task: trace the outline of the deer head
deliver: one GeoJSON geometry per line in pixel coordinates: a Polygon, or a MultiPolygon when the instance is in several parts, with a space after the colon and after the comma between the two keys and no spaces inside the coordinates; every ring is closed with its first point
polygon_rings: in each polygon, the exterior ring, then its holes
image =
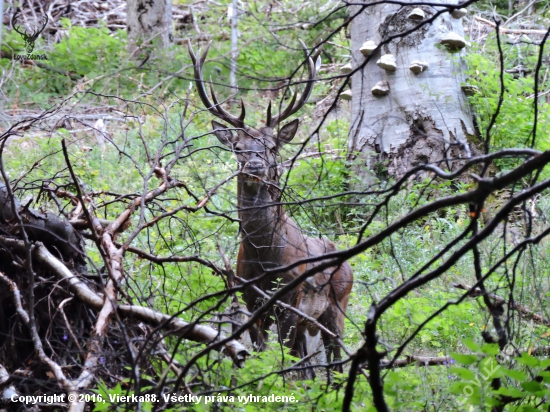
{"type": "Polygon", "coordinates": [[[21,26],[17,26],[16,21],[21,10],[17,10],[12,17],[11,23],[14,30],[21,35],[24,41],[27,54],[31,54],[34,48],[34,43],[40,34],[46,26],[48,22],[48,16],[46,15],[43,16],[43,22],[42,26],[31,34],[27,33],[26,29],[22,28],[21,26]]]}
{"type": "Polygon", "coordinates": [[[280,128],[279,132],[275,131],[277,125],[299,110],[306,102],[313,88],[316,71],[314,60],[318,58],[320,51],[315,51],[312,56],[300,39],[308,66],[308,81],[300,98],[294,93],[288,106],[278,115],[272,116],[271,101],[267,108],[266,125],[256,128],[247,126],[244,121],[246,113],[243,101],[241,99],[241,112],[239,117],[232,115],[223,108],[216,97],[211,85],[212,102],[208,96],[204,84],[202,68],[207,56],[210,44],[198,60],[189,43],[188,48],[194,67],[195,82],[202,102],[212,114],[234,127],[230,128],[218,122],[212,121],[213,130],[220,143],[230,148],[237,158],[242,176],[252,181],[267,179],[273,181],[278,181],[277,164],[277,156],[281,147],[292,140],[298,128],[299,120],[294,120],[280,128]]]}

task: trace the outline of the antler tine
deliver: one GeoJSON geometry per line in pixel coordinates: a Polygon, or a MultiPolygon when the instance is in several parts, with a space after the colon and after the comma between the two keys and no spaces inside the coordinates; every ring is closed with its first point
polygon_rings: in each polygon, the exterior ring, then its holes
{"type": "Polygon", "coordinates": [[[198,60],[192,49],[190,40],[188,43],[188,49],[194,68],[195,81],[200,99],[205,106],[212,114],[238,128],[243,128],[245,115],[244,103],[241,99],[241,114],[238,118],[232,115],[224,109],[222,107],[216,98],[213,88],[211,83],[211,93],[214,103],[211,102],[205,89],[202,71],[202,68],[207,56],[211,43],[209,42],[205,51],[198,60]]]}
{"type": "Polygon", "coordinates": [[[266,124],[268,127],[272,127],[271,125],[272,121],[272,117],[271,112],[272,103],[270,99],[269,104],[267,110],[266,124]]]}
{"type": "Polygon", "coordinates": [[[210,47],[210,43],[208,43],[205,53],[198,60],[192,48],[190,40],[188,43],[188,49],[191,59],[193,63],[194,71],[195,83],[197,87],[198,93],[201,100],[208,110],[215,115],[219,117],[218,109],[209,101],[207,93],[204,86],[204,82],[202,78],[202,65],[203,65],[210,47]]]}
{"type": "Polygon", "coordinates": [[[294,105],[296,101],[297,97],[297,93],[295,91],[292,95],[291,100],[287,107],[284,110],[284,111],[274,118],[271,122],[275,124],[271,127],[274,127],[280,122],[284,120],[297,111],[301,106],[295,109],[294,111],[294,105]]]}
{"type": "Polygon", "coordinates": [[[245,114],[244,103],[241,98],[241,113],[239,117],[234,116],[225,110],[221,105],[216,97],[214,92],[212,79],[210,79],[210,90],[212,98],[214,102],[215,107],[218,111],[219,117],[225,120],[229,123],[236,127],[240,128],[244,128],[244,118],[245,114]]]}
{"type": "MultiPolygon", "coordinates": [[[[314,63],[315,67],[317,63],[317,62],[320,58],[323,46],[322,44],[319,48],[315,49],[314,48],[312,59],[314,63]]],[[[314,68],[316,68],[316,72],[314,73],[317,73],[317,67],[314,68]]]]}
{"type": "Polygon", "coordinates": [[[239,117],[239,119],[242,123],[244,127],[244,121],[246,114],[244,102],[242,98],[241,99],[241,113],[239,117]]]}
{"type": "MultiPolygon", "coordinates": [[[[302,46],[308,67],[308,79],[304,90],[300,98],[295,105],[296,97],[296,93],[294,93],[291,101],[287,108],[283,112],[278,115],[273,117],[267,125],[270,127],[275,127],[279,123],[298,111],[303,107],[310,95],[313,88],[316,73],[315,68],[315,63],[310,54],[305,44],[302,40],[298,40],[302,46]]],[[[316,59],[321,51],[315,51],[313,54],[316,59]]]]}

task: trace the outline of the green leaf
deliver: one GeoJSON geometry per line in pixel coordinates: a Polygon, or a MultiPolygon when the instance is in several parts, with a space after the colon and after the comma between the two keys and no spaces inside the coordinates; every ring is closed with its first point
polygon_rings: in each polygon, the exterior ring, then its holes
{"type": "Polygon", "coordinates": [[[543,388],[538,382],[534,381],[530,381],[528,382],[523,382],[521,383],[521,387],[530,392],[538,392],[544,389],[543,388]]]}
{"type": "Polygon", "coordinates": [[[523,372],[516,370],[512,370],[505,368],[500,368],[501,372],[506,376],[518,381],[524,381],[527,379],[527,375],[523,372]]]}
{"type": "Polygon", "coordinates": [[[489,355],[494,356],[496,356],[500,351],[499,345],[496,343],[492,344],[484,344],[481,349],[482,352],[489,355]]]}
{"type": "Polygon", "coordinates": [[[494,393],[496,393],[507,396],[517,398],[522,398],[527,395],[523,392],[515,388],[509,387],[500,387],[499,390],[494,393]]]}
{"type": "Polygon", "coordinates": [[[532,356],[525,352],[518,358],[515,359],[518,363],[526,365],[532,367],[538,366],[541,362],[536,358],[532,356]]]}
{"type": "Polygon", "coordinates": [[[469,349],[474,352],[478,352],[480,351],[480,347],[471,339],[470,338],[466,338],[461,340],[464,345],[469,349]]]}
{"type": "Polygon", "coordinates": [[[522,405],[516,410],[523,412],[536,412],[540,411],[540,410],[528,405],[522,405]]]}
{"type": "Polygon", "coordinates": [[[449,368],[450,372],[454,373],[459,376],[463,379],[468,381],[473,380],[475,380],[475,373],[470,370],[465,368],[454,366],[449,368]]]}
{"type": "Polygon", "coordinates": [[[142,410],[145,412],[151,412],[153,409],[153,404],[150,402],[143,402],[142,404],[141,402],[142,410]]]}
{"type": "Polygon", "coordinates": [[[477,361],[479,356],[475,355],[470,355],[455,353],[451,353],[451,357],[457,361],[458,362],[465,365],[469,365],[477,361]]]}
{"type": "Polygon", "coordinates": [[[550,382],[550,371],[542,371],[537,374],[542,377],[545,383],[546,382],[550,382]]]}
{"type": "Polygon", "coordinates": [[[450,392],[461,397],[465,396],[469,397],[475,396],[479,394],[479,387],[475,383],[467,382],[456,382],[450,387],[450,392]]]}
{"type": "Polygon", "coordinates": [[[498,377],[503,376],[500,372],[502,368],[500,364],[496,360],[494,357],[487,357],[482,359],[478,367],[479,372],[482,378],[485,380],[498,377]]]}

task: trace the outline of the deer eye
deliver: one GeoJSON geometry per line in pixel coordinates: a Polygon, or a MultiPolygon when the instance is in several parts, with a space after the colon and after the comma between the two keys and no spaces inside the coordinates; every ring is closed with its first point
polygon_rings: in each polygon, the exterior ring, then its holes
{"type": "Polygon", "coordinates": [[[243,151],[244,149],[242,144],[237,143],[236,145],[235,143],[234,150],[237,151],[243,151]]]}

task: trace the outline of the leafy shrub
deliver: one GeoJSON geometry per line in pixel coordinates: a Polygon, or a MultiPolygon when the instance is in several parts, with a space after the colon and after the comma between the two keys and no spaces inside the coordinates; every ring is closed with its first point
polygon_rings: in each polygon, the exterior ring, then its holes
{"type": "MultiPolygon", "coordinates": [[[[514,77],[511,73],[503,72],[504,90],[503,99],[499,114],[490,132],[491,136],[491,145],[493,149],[498,149],[514,147],[530,147],[533,139],[534,115],[534,81],[533,74],[537,57],[535,45],[522,45],[524,58],[520,60],[504,59],[505,66],[502,70],[511,69],[517,64],[524,65],[526,71],[532,74],[514,77]]],[[[474,108],[479,125],[482,138],[485,138],[493,115],[497,109],[501,90],[499,61],[494,36],[485,45],[485,54],[474,47],[474,52],[467,55],[469,83],[477,87],[479,92],[469,98],[474,108]]],[[[534,143],[535,149],[544,150],[550,149],[550,106],[544,98],[539,98],[537,129],[537,137],[534,143]]],[[[499,160],[497,166],[506,169],[518,165],[507,160],[499,160]]],[[[515,52],[511,46],[503,45],[505,55],[515,52]]],[[[539,92],[546,89],[550,84],[547,79],[547,84],[539,83],[539,92]]]]}

